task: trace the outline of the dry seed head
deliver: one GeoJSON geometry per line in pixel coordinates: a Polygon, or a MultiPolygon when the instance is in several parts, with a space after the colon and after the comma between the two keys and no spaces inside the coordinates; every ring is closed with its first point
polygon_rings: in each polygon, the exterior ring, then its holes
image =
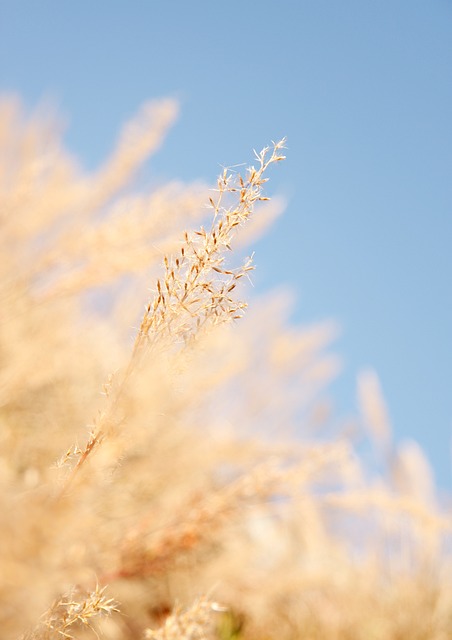
{"type": "MultiPolygon", "coordinates": [[[[166,349],[170,346],[178,349],[180,344],[190,344],[202,328],[240,317],[247,305],[224,295],[225,288],[229,287],[253,269],[251,257],[238,270],[227,273],[221,268],[224,258],[221,252],[231,249],[231,240],[237,228],[251,216],[255,202],[259,200],[264,179],[263,174],[277,157],[276,144],[272,154],[267,160],[268,147],[257,155],[260,166],[248,171],[248,182],[225,169],[218,180],[219,192],[211,228],[208,232],[202,226],[192,239],[185,230],[185,244],[181,249],[182,262],[164,257],[165,276],[163,280],[167,294],[163,293],[161,281],[157,279],[157,292],[152,303],[147,305],[135,342],[131,359],[118,388],[123,389],[135,365],[153,348],[166,349]],[[235,206],[225,209],[221,203],[226,192],[232,198],[236,198],[236,184],[240,184],[240,197],[235,206]],[[224,281],[215,274],[228,277],[229,281],[224,281]]],[[[95,432],[88,441],[75,466],[70,481],[94,449],[117,421],[113,416],[115,409],[115,398],[110,398],[110,407],[106,410],[104,418],[97,421],[95,432]]]]}

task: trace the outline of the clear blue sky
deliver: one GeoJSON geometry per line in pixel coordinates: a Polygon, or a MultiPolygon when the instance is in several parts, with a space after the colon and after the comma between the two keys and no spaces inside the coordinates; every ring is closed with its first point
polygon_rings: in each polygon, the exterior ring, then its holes
{"type": "Polygon", "coordinates": [[[304,322],[335,317],[344,329],[337,346],[345,361],[345,373],[333,389],[340,411],[351,412],[355,404],[355,377],[358,370],[371,364],[380,376],[398,439],[415,438],[428,453],[441,487],[452,488],[450,456],[452,417],[452,0],[318,0],[202,1],[140,0],[0,0],[0,90],[17,93],[32,107],[48,95],[54,98],[69,122],[65,141],[90,169],[108,154],[120,125],[149,97],[175,96],[182,102],[182,116],[154,165],[163,176],[212,179],[222,165],[249,160],[250,151],[284,135],[288,136],[288,160],[272,174],[272,190],[289,196],[289,211],[257,249],[256,287],[260,290],[287,283],[298,292],[294,320],[304,322]]]}

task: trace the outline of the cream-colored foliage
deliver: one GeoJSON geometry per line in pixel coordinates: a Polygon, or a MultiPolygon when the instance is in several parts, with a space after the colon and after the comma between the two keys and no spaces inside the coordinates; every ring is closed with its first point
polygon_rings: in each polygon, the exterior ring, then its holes
{"type": "Polygon", "coordinates": [[[161,183],[150,193],[139,191],[132,181],[141,164],[158,148],[177,113],[177,105],[168,100],[147,104],[122,133],[112,157],[94,175],[86,175],[63,147],[56,123],[45,112],[28,118],[11,98],[0,105],[0,260],[0,626],[2,638],[47,639],[104,637],[114,640],[145,638],[357,638],[445,638],[451,635],[450,518],[437,505],[423,452],[413,446],[397,449],[391,440],[382,394],[374,373],[361,377],[360,392],[363,415],[388,469],[388,476],[373,480],[355,449],[356,428],[348,438],[346,425],[333,415],[323,389],[339,370],[339,360],[328,351],[337,329],[330,323],[309,327],[291,326],[286,297],[272,294],[256,300],[245,315],[245,287],[253,266],[251,259],[236,262],[234,248],[250,244],[282,209],[282,199],[267,203],[263,190],[269,169],[282,158],[282,142],[256,155],[255,164],[241,175],[226,169],[211,191],[200,184],[161,183]]]}

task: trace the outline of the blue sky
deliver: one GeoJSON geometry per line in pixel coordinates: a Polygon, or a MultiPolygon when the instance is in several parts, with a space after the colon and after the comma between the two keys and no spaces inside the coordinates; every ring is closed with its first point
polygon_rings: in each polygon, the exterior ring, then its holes
{"type": "Polygon", "coordinates": [[[180,99],[183,114],[152,166],[163,177],[213,180],[221,165],[251,160],[250,150],[287,135],[289,159],[272,173],[271,191],[288,196],[288,213],[257,247],[255,283],[258,291],[289,284],[297,293],[294,321],[307,323],[328,317],[338,320],[343,332],[336,348],[344,357],[345,373],[332,389],[339,411],[351,414],[355,405],[355,376],[362,367],[374,366],[381,379],[397,439],[414,438],[426,449],[441,487],[451,489],[452,365],[452,1],[448,0],[245,1],[179,0],[77,0],[0,0],[0,91],[19,94],[31,108],[50,96],[67,119],[66,142],[88,169],[96,167],[111,149],[120,126],[148,98],[170,96],[180,99]]]}

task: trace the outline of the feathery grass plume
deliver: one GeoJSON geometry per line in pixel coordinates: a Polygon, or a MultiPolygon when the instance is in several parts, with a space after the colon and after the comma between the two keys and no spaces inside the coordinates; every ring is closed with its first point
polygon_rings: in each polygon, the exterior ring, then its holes
{"type": "Polygon", "coordinates": [[[159,339],[162,333],[170,336],[173,341],[187,341],[207,322],[222,322],[230,318],[240,318],[246,303],[233,301],[232,293],[239,280],[253,268],[251,257],[238,269],[232,270],[225,267],[225,251],[231,249],[231,242],[237,228],[249,219],[256,202],[269,199],[262,195],[262,188],[267,179],[264,175],[270,165],[285,158],[281,153],[285,140],[273,144],[272,153],[268,158],[269,147],[265,148],[255,156],[259,163],[257,169],[253,166],[248,169],[245,179],[225,169],[217,183],[217,199],[210,198],[210,205],[215,215],[210,230],[201,229],[191,236],[187,233],[179,255],[170,259],[165,257],[165,274],[163,279],[157,281],[157,290],[153,300],[146,308],[136,341],[134,351],[159,339]],[[228,194],[236,197],[231,205],[223,204],[228,194]]]}
{"type": "Polygon", "coordinates": [[[369,370],[361,372],[358,378],[358,397],[362,415],[366,426],[375,444],[381,452],[386,458],[391,455],[392,441],[392,430],[387,409],[384,402],[383,395],[378,377],[375,372],[369,370]]]}
{"type": "Polygon", "coordinates": [[[101,578],[107,582],[114,580],[168,574],[176,567],[187,563],[187,559],[196,557],[198,565],[202,564],[201,556],[208,550],[221,544],[234,522],[244,519],[244,512],[251,514],[257,507],[270,501],[290,497],[296,490],[306,492],[330,471],[332,476],[334,467],[345,467],[351,451],[339,445],[334,446],[312,447],[300,454],[302,460],[290,465],[287,460],[269,459],[250,471],[221,487],[216,487],[205,493],[187,498],[163,529],[154,532],[149,524],[152,520],[152,514],[147,513],[126,535],[121,545],[122,550],[117,570],[101,578]]]}
{"type": "Polygon", "coordinates": [[[21,640],[60,640],[61,638],[74,639],[78,628],[83,627],[92,629],[93,619],[99,616],[110,615],[114,612],[118,612],[117,604],[112,598],[108,598],[104,595],[106,587],[102,588],[97,586],[91,593],[81,593],[74,589],[54,602],[50,609],[42,616],[42,620],[35,629],[22,635],[21,640]]]}
{"type": "Polygon", "coordinates": [[[218,199],[209,198],[214,213],[212,225],[208,232],[203,227],[192,236],[185,232],[185,241],[178,256],[164,259],[165,274],[162,280],[157,280],[157,289],[153,301],[148,303],[137,336],[129,364],[112,395],[110,406],[98,421],[83,450],[76,450],[77,460],[69,480],[69,484],[95,448],[103,439],[108,431],[116,427],[114,415],[118,400],[144,350],[149,351],[154,345],[164,349],[172,344],[187,343],[203,329],[207,323],[216,324],[241,317],[246,303],[234,300],[232,293],[238,281],[254,268],[250,257],[241,267],[234,269],[226,268],[224,252],[232,250],[231,243],[236,231],[251,215],[256,202],[269,200],[262,193],[262,188],[267,179],[264,175],[269,166],[284,159],[282,152],[285,140],[273,144],[270,156],[268,146],[255,156],[259,163],[257,169],[253,166],[249,168],[245,179],[225,169],[217,182],[218,199]],[[233,202],[228,206],[223,203],[229,194],[233,196],[233,202]]]}

